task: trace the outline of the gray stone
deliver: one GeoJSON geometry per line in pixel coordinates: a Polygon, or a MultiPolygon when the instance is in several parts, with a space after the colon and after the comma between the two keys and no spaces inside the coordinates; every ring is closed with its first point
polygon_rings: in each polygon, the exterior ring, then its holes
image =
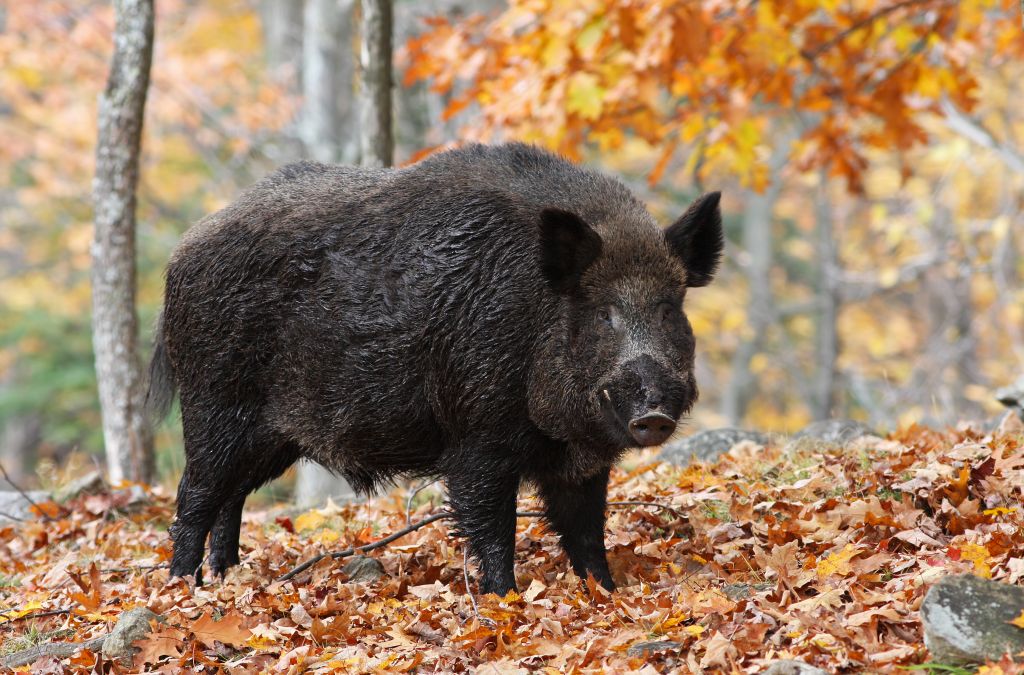
{"type": "Polygon", "coordinates": [[[385,570],[383,566],[377,559],[366,556],[356,556],[350,560],[344,565],[343,570],[349,577],[350,582],[363,583],[367,583],[375,581],[385,575],[385,570]]]}
{"type": "Polygon", "coordinates": [[[749,441],[762,445],[769,443],[772,437],[765,433],[734,428],[723,428],[698,432],[693,435],[665,445],[660,454],[660,460],[678,465],[687,465],[693,460],[708,462],[713,462],[728,451],[735,445],[744,441],[749,441]]]}
{"type": "Polygon", "coordinates": [[[798,660],[778,660],[769,664],[761,671],[761,675],[829,675],[828,671],[819,668],[798,660]]]}
{"type": "Polygon", "coordinates": [[[31,511],[32,502],[39,503],[50,501],[50,495],[43,491],[30,491],[26,492],[31,502],[20,493],[15,491],[1,491],[0,496],[0,524],[17,520],[26,520],[33,519],[36,515],[31,511]]]}
{"type": "Polygon", "coordinates": [[[121,614],[113,630],[103,643],[102,653],[105,658],[113,660],[118,660],[125,664],[130,665],[138,648],[132,645],[133,641],[144,639],[151,631],[151,621],[162,621],[161,617],[145,607],[136,607],[121,614]]]}
{"type": "Polygon", "coordinates": [[[1015,412],[1024,420],[1024,376],[1021,376],[1012,384],[995,391],[995,398],[1006,407],[1015,412]]]}
{"type": "Polygon", "coordinates": [[[683,644],[675,641],[667,640],[660,640],[656,641],[648,641],[636,643],[630,646],[627,651],[627,655],[631,657],[647,657],[659,652],[677,652],[682,649],[683,644]]]}
{"type": "Polygon", "coordinates": [[[60,488],[56,493],[55,497],[58,502],[64,502],[75,498],[84,494],[98,494],[103,492],[107,489],[107,485],[102,475],[99,471],[92,471],[68,483],[60,488]]]}
{"type": "Polygon", "coordinates": [[[1024,606],[1024,588],[969,575],[944,577],[928,590],[920,609],[924,631],[924,643],[931,653],[933,661],[948,664],[966,664],[997,660],[1006,652],[1016,655],[1024,650],[1024,630],[1007,622],[1019,616],[1024,606]]]}
{"type": "Polygon", "coordinates": [[[726,584],[721,589],[724,595],[730,599],[737,602],[741,600],[748,599],[757,593],[774,589],[776,584],[769,582],[754,583],[756,584],[736,583],[726,584]]]}
{"type": "Polygon", "coordinates": [[[814,422],[792,436],[792,441],[799,441],[803,439],[813,439],[831,445],[845,445],[863,436],[879,436],[878,432],[863,423],[845,419],[831,419],[814,422]]]}

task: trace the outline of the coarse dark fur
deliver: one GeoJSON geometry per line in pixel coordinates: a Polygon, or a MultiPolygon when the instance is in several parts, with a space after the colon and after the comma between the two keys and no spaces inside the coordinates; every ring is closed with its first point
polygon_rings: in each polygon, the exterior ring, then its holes
{"type": "Polygon", "coordinates": [[[704,197],[665,232],[623,184],[527,145],[466,146],[397,170],[360,169],[303,162],[285,167],[243,193],[237,201],[188,230],[168,266],[165,303],[151,373],[151,398],[159,408],[180,391],[187,463],[178,490],[172,575],[200,574],[206,537],[210,533],[209,567],[218,575],[237,562],[240,519],[245,496],[304,456],[344,475],[356,488],[367,492],[398,475],[444,476],[458,523],[482,569],[482,591],[502,593],[514,588],[513,557],[517,489],[524,482],[535,484],[575,571],[613,589],[602,537],[609,469],[627,447],[660,443],[698,397],[693,375],[694,337],[682,309],[686,288],[710,282],[723,247],[717,192],[704,197]]]}

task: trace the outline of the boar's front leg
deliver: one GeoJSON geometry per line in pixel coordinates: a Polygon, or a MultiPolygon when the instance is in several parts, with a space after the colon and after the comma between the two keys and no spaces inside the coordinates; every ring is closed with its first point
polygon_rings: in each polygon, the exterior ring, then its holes
{"type": "Polygon", "coordinates": [[[568,555],[575,573],[585,580],[589,572],[604,587],[610,591],[616,589],[608,567],[604,538],[604,531],[607,487],[610,469],[604,470],[581,483],[573,483],[558,479],[540,479],[539,489],[546,506],[546,518],[554,530],[559,534],[562,546],[568,555]]]}
{"type": "Polygon", "coordinates": [[[459,533],[468,539],[471,554],[479,563],[482,575],[479,587],[481,593],[493,593],[503,596],[516,588],[514,576],[514,552],[516,517],[516,500],[519,484],[519,475],[489,467],[463,465],[446,477],[450,504],[455,514],[459,533]]]}

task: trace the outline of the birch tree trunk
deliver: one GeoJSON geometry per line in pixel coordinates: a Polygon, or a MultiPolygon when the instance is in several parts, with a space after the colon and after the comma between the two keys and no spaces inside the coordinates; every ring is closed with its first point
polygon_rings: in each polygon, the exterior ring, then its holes
{"type": "Polygon", "coordinates": [[[353,15],[353,0],[307,0],[304,18],[302,73],[303,91],[303,111],[300,131],[307,157],[329,163],[337,162],[343,159],[343,129],[351,126],[352,72],[354,59],[351,53],[351,32],[349,28],[353,15]]]}
{"type": "Polygon", "coordinates": [[[393,46],[393,15],[392,0],[361,0],[360,59],[361,69],[359,82],[360,164],[370,167],[387,167],[393,164],[392,92],[393,80],[392,68],[393,46]]]}
{"type": "Polygon", "coordinates": [[[835,415],[837,367],[840,344],[838,321],[840,306],[839,283],[839,263],[832,202],[829,197],[828,175],[823,171],[820,176],[820,182],[815,197],[815,209],[817,236],[818,268],[818,289],[819,311],[816,335],[816,376],[813,384],[812,415],[817,420],[826,420],[835,415]]]}
{"type": "Polygon", "coordinates": [[[99,100],[96,169],[93,187],[95,229],[92,249],[93,342],[106,454],[110,480],[115,483],[124,480],[151,482],[154,472],[151,432],[143,414],[142,372],[139,360],[136,307],[135,216],[141,135],[152,54],[154,30],[153,0],[115,0],[116,21],[113,58],[106,88],[99,100]]]}
{"type": "MultiPolygon", "coordinates": [[[[781,191],[782,181],[777,179],[770,182],[761,194],[751,189],[747,191],[743,220],[743,244],[746,262],[745,274],[750,291],[746,310],[751,336],[741,341],[731,360],[730,377],[722,393],[721,412],[731,426],[739,425],[756,390],[756,382],[750,366],[752,359],[761,349],[775,313],[775,303],[771,289],[770,274],[774,258],[772,229],[774,220],[774,209],[781,191]]],[[[793,129],[785,129],[779,134],[769,162],[770,175],[779,176],[786,162],[791,145],[796,136],[793,129]]]]}

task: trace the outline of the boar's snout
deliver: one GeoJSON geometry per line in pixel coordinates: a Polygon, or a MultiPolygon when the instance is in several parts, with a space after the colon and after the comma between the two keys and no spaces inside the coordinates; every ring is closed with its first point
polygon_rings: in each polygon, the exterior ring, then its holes
{"type": "Polygon", "coordinates": [[[687,383],[693,381],[683,373],[676,373],[671,369],[660,364],[647,354],[622,365],[615,374],[601,388],[600,397],[606,420],[622,434],[627,445],[643,447],[661,445],[675,432],[679,417],[689,410],[696,396],[696,391],[687,383]]]}
{"type": "Polygon", "coordinates": [[[675,431],[676,423],[671,417],[659,412],[653,412],[637,418],[630,421],[628,427],[631,436],[641,447],[654,446],[664,443],[675,431]]]}

